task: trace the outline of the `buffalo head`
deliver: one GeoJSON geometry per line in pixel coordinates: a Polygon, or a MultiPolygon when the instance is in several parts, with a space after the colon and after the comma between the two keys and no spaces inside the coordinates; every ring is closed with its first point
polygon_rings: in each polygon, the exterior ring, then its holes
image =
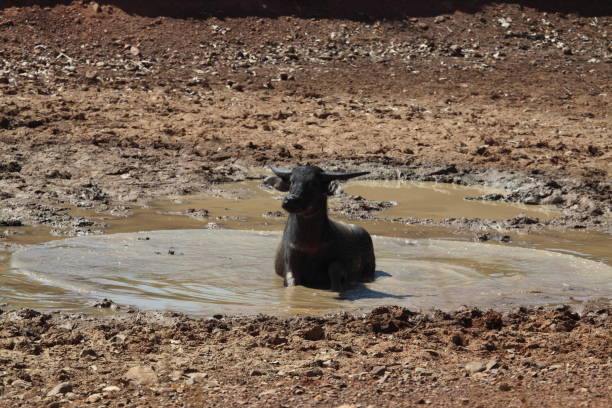
{"type": "Polygon", "coordinates": [[[331,172],[327,172],[318,167],[305,165],[295,167],[291,170],[281,169],[274,166],[269,166],[276,176],[268,179],[266,183],[273,186],[280,191],[289,192],[283,200],[282,206],[287,212],[299,215],[304,215],[313,214],[326,209],[326,202],[329,191],[330,183],[335,180],[345,180],[370,173],[368,172],[353,172],[347,173],[331,172]]]}

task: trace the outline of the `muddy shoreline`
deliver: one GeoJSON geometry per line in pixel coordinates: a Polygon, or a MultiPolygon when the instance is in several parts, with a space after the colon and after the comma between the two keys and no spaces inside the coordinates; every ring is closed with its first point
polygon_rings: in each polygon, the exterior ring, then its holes
{"type": "MultiPolygon", "coordinates": [[[[367,170],[372,173],[364,178],[376,180],[426,181],[471,186],[484,186],[507,190],[506,194],[490,194],[472,198],[478,200],[517,203],[528,205],[553,205],[564,215],[546,220],[521,215],[505,220],[450,218],[441,220],[388,217],[381,211],[393,204],[344,194],[340,190],[336,195],[332,209],[333,213],[354,220],[381,220],[406,225],[420,225],[444,227],[487,234],[501,235],[505,233],[539,231],[544,229],[593,231],[608,234],[612,233],[612,221],[610,215],[612,199],[611,184],[604,180],[590,181],[564,177],[558,178],[545,174],[501,171],[494,169],[468,169],[453,165],[431,165],[399,166],[352,162],[337,163],[324,161],[316,163],[331,169],[352,169],[367,170]]],[[[163,194],[179,192],[161,184],[131,185],[129,190],[139,199],[120,201],[123,188],[102,178],[98,181],[85,178],[71,177],[70,182],[76,187],[67,191],[59,198],[56,190],[54,199],[40,200],[40,188],[32,194],[21,194],[18,200],[6,198],[1,213],[0,224],[4,229],[2,237],[6,248],[10,247],[12,235],[19,234],[21,226],[48,227],[55,236],[71,236],[104,233],[106,225],[92,220],[70,210],[80,208],[101,218],[106,214],[114,216],[130,216],[132,210],[147,206],[148,201],[163,198],[163,194]]],[[[234,163],[230,165],[221,165],[209,174],[206,181],[192,194],[222,196],[225,192],[223,182],[234,182],[265,179],[266,168],[251,168],[234,163]]],[[[130,177],[138,179],[148,174],[131,171],[130,177]]],[[[270,207],[270,213],[278,210],[270,207]]]]}

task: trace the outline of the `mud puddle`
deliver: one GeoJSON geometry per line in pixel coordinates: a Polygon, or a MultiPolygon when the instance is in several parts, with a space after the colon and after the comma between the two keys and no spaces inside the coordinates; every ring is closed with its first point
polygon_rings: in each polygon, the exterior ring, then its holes
{"type": "MultiPolygon", "coordinates": [[[[610,297],[612,293],[612,267],[578,257],[545,251],[520,248],[502,248],[489,244],[428,239],[374,238],[377,256],[377,279],[372,283],[360,286],[339,295],[332,292],[301,287],[283,288],[281,279],[272,272],[274,250],[280,238],[280,233],[231,230],[168,230],[75,238],[47,243],[16,252],[11,261],[13,272],[49,286],[42,301],[47,307],[79,310],[101,298],[112,298],[115,302],[152,310],[161,309],[208,315],[218,312],[248,314],[259,312],[286,315],[305,313],[321,313],[372,307],[391,303],[413,308],[439,308],[449,310],[465,305],[499,308],[569,302],[610,297]]],[[[23,298],[8,301],[23,303],[23,298]]]]}
{"type": "Polygon", "coordinates": [[[467,198],[476,197],[486,194],[503,192],[502,190],[480,187],[467,187],[444,183],[393,181],[355,181],[346,186],[344,191],[349,194],[362,196],[373,199],[396,202],[398,204],[384,211],[384,215],[390,217],[405,217],[428,218],[435,220],[439,220],[447,218],[481,218],[498,220],[512,218],[520,214],[545,220],[561,215],[552,206],[526,206],[528,205],[465,200],[467,198]]]}
{"type": "MultiPolygon", "coordinates": [[[[474,244],[474,234],[441,227],[411,226],[377,220],[359,221],[376,237],[376,247],[379,269],[377,281],[338,297],[335,293],[299,288],[286,289],[272,271],[272,257],[279,238],[278,232],[286,221],[278,200],[283,195],[258,187],[257,181],[225,185],[205,197],[179,197],[151,202],[147,208],[132,209],[128,217],[115,217],[80,209],[70,209],[71,214],[83,216],[106,225],[105,232],[115,235],[80,237],[57,241],[45,229],[24,228],[14,241],[25,244],[53,241],[29,247],[14,254],[0,253],[0,272],[2,279],[0,302],[13,307],[30,307],[91,312],[91,305],[104,298],[145,309],[179,310],[195,314],[261,312],[287,314],[328,312],[336,310],[364,308],[391,303],[420,308],[454,308],[465,304],[499,308],[523,304],[549,304],[612,297],[612,273],[609,235],[579,232],[512,235],[512,244],[474,244]],[[152,231],[144,235],[135,231],[152,231]]],[[[463,198],[489,193],[491,189],[459,187],[430,183],[357,182],[345,186],[345,192],[373,199],[398,202],[394,207],[381,211],[381,215],[420,217],[511,217],[521,213],[542,218],[556,214],[549,207],[467,201],[463,198]]]]}

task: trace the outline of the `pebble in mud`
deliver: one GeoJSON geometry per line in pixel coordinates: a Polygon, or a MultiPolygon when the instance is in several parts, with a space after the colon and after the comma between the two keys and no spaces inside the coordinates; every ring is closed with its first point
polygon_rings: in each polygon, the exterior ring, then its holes
{"type": "Polygon", "coordinates": [[[73,388],[73,384],[68,382],[64,382],[57,385],[50,390],[47,394],[47,396],[55,396],[61,394],[65,394],[69,392],[72,392],[73,388]]]}
{"type": "Polygon", "coordinates": [[[85,402],[91,404],[96,403],[102,400],[103,398],[103,394],[99,393],[95,393],[90,395],[85,399],[85,402]]]}
{"type": "Polygon", "coordinates": [[[501,383],[499,386],[499,390],[505,392],[510,391],[512,390],[512,386],[507,383],[501,383]]]}
{"type": "Polygon", "coordinates": [[[473,374],[484,371],[486,367],[485,366],[482,362],[476,361],[475,361],[467,363],[464,367],[465,369],[468,373],[473,374]]]}
{"type": "Polygon", "coordinates": [[[134,366],[127,371],[124,375],[125,379],[129,380],[141,385],[153,385],[158,383],[158,377],[157,375],[151,366],[134,366]]]}

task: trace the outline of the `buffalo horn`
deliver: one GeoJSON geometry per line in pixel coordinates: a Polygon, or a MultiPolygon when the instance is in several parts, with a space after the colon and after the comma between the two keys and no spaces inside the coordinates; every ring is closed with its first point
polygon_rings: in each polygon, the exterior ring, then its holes
{"type": "Polygon", "coordinates": [[[276,167],[272,165],[267,166],[279,177],[283,179],[288,179],[291,175],[292,171],[290,170],[283,169],[276,167]]]}
{"type": "Polygon", "coordinates": [[[323,175],[326,178],[330,181],[333,180],[346,180],[355,177],[361,176],[370,173],[367,171],[363,171],[361,172],[342,173],[330,172],[324,172],[323,175]]]}

